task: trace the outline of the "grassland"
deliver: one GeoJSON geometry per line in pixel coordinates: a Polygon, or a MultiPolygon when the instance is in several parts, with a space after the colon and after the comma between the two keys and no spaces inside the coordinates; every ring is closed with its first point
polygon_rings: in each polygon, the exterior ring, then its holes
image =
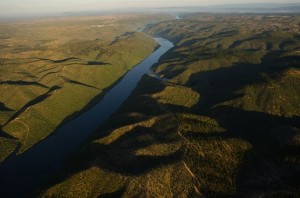
{"type": "Polygon", "coordinates": [[[100,98],[102,93],[125,74],[130,69],[150,54],[158,46],[151,37],[136,31],[145,24],[162,19],[156,15],[128,15],[89,17],[72,17],[25,21],[19,21],[0,24],[0,41],[1,45],[0,60],[0,125],[1,129],[0,140],[0,163],[20,145],[19,154],[25,151],[54,132],[59,126],[80,112],[91,106],[91,102],[95,102],[100,98]]]}
{"type": "Polygon", "coordinates": [[[168,20],[148,26],[146,33],[167,38],[174,42],[175,47],[164,55],[156,66],[152,70],[162,77],[168,78],[167,83],[148,76],[142,79],[134,92],[117,113],[104,123],[88,142],[77,151],[57,176],[52,179],[38,195],[44,197],[219,197],[299,197],[300,155],[300,93],[299,52],[300,48],[299,15],[241,15],[188,14],[181,20],[168,20]]]}

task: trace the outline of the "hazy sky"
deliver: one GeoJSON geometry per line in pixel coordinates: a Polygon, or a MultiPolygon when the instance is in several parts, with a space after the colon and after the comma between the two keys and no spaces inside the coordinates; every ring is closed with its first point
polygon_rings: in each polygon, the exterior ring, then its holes
{"type": "Polygon", "coordinates": [[[128,7],[154,7],[177,6],[187,6],[192,5],[201,6],[219,4],[225,4],[258,3],[300,3],[300,0],[240,0],[0,0],[0,15],[14,15],[50,13],[56,13],[70,11],[78,11],[95,10],[128,7]]]}

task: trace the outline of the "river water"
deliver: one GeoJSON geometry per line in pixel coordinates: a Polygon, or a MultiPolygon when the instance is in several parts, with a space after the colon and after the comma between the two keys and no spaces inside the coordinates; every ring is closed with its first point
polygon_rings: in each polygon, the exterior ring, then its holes
{"type": "Polygon", "coordinates": [[[76,118],[70,121],[57,130],[56,133],[46,139],[35,145],[31,149],[20,155],[12,155],[0,166],[0,193],[1,197],[22,197],[36,189],[54,174],[62,164],[67,157],[90,136],[92,132],[96,130],[101,124],[105,120],[115,112],[117,111],[122,104],[130,95],[143,75],[149,72],[150,67],[158,61],[160,57],[173,47],[173,45],[170,41],[160,38],[154,38],[160,44],[160,48],[153,53],[139,64],[137,65],[124,76],[121,81],[105,94],[102,100],[89,110],[83,113],[76,118]]]}

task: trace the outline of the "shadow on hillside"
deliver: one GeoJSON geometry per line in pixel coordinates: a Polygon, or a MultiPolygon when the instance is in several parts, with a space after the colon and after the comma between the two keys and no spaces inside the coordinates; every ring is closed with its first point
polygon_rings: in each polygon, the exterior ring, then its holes
{"type": "Polygon", "coordinates": [[[37,58],[33,61],[31,62],[46,61],[50,63],[57,64],[72,62],[68,64],[64,64],[67,65],[79,64],[82,65],[96,66],[105,65],[110,65],[112,64],[101,61],[88,61],[78,58],[72,57],[68,57],[70,58],[59,59],[61,60],[55,60],[44,58],[37,58]]]}
{"type": "Polygon", "coordinates": [[[230,45],[229,48],[232,49],[237,47],[243,43],[245,42],[258,40],[261,39],[267,38],[269,35],[269,33],[265,32],[263,33],[261,33],[257,35],[252,36],[249,38],[244,39],[240,40],[237,40],[233,42],[234,43],[230,45]]]}
{"type": "MultiPolygon", "coordinates": [[[[5,105],[3,102],[0,102],[0,112],[3,111],[14,111],[14,110],[7,107],[5,105]]],[[[16,139],[14,137],[6,133],[1,130],[1,125],[0,128],[0,137],[1,137],[12,139],[16,139]]]]}
{"type": "Polygon", "coordinates": [[[293,56],[283,57],[279,57],[280,53],[275,51],[268,54],[263,58],[261,64],[237,63],[230,67],[219,68],[215,70],[207,71],[203,71],[198,73],[192,74],[189,80],[185,85],[188,86],[199,93],[201,93],[202,99],[199,103],[202,108],[209,110],[215,105],[231,100],[239,98],[243,96],[239,91],[249,85],[259,84],[265,82],[269,79],[275,79],[280,76],[280,73],[292,66],[295,67],[300,67],[300,61],[299,57],[293,56]]]}
{"type": "Polygon", "coordinates": [[[5,124],[6,124],[13,120],[19,116],[27,109],[30,107],[35,105],[45,100],[52,95],[53,92],[62,88],[59,86],[54,86],[52,87],[48,90],[49,91],[37,97],[30,101],[26,104],[10,118],[5,124]]]}
{"type": "Polygon", "coordinates": [[[185,136],[191,139],[198,140],[208,139],[211,138],[215,138],[224,140],[225,139],[229,139],[234,137],[234,135],[229,133],[230,132],[219,133],[221,132],[217,132],[201,133],[196,133],[193,131],[187,131],[189,132],[185,132],[184,135],[185,136]]]}
{"type": "Polygon", "coordinates": [[[135,32],[125,32],[125,33],[115,38],[109,45],[113,45],[116,44],[124,39],[128,39],[132,37],[137,33],[135,32]]]}
{"type": "Polygon", "coordinates": [[[125,187],[122,188],[114,192],[110,193],[106,193],[99,196],[98,198],[111,198],[122,197],[122,196],[124,193],[126,189],[125,187]]]}
{"type": "Polygon", "coordinates": [[[73,57],[68,57],[70,58],[59,59],[61,60],[55,60],[44,58],[36,58],[35,61],[47,61],[53,63],[63,63],[69,61],[83,61],[82,59],[73,57]]]}
{"type": "Polygon", "coordinates": [[[223,105],[211,109],[210,116],[217,120],[226,130],[234,133],[234,134],[244,138],[254,145],[261,143],[265,143],[266,140],[271,138],[272,129],[276,128],[280,126],[286,126],[291,127],[300,128],[300,117],[296,116],[290,118],[277,116],[261,112],[253,111],[248,111],[223,105]]]}
{"type": "MultiPolygon", "coordinates": [[[[200,72],[192,75],[186,85],[201,94],[201,99],[195,107],[194,111],[217,120],[220,125],[226,130],[225,138],[230,136],[242,138],[251,143],[252,147],[247,156],[243,166],[239,173],[237,185],[240,195],[250,194],[254,196],[256,193],[265,195],[271,192],[285,191],[293,194],[300,184],[296,179],[300,177],[300,170],[298,164],[300,149],[300,144],[294,141],[300,133],[300,117],[296,116],[288,118],[255,111],[249,111],[224,105],[222,103],[239,98],[243,96],[239,91],[250,85],[261,84],[280,77],[281,73],[292,66],[295,67],[300,67],[300,58],[295,56],[279,57],[280,52],[271,52],[264,57],[261,64],[256,65],[252,64],[238,63],[232,67],[220,68],[215,70],[200,72]]],[[[195,138],[206,138],[201,136],[195,138]]]]}
{"type": "Polygon", "coordinates": [[[4,103],[0,102],[0,111],[13,111],[13,110],[7,107],[6,107],[4,103]]]}
{"type": "Polygon", "coordinates": [[[299,159],[300,145],[294,142],[293,139],[299,135],[299,131],[294,133],[290,133],[289,130],[293,130],[300,129],[300,117],[285,118],[285,117],[276,116],[265,113],[252,111],[247,111],[227,106],[219,106],[212,109],[211,115],[215,119],[229,132],[235,137],[243,138],[252,144],[252,148],[247,155],[243,165],[239,173],[237,185],[238,191],[242,197],[246,194],[254,196],[256,193],[265,195],[271,192],[273,193],[283,191],[293,194],[292,185],[296,190],[300,183],[298,179],[300,176],[300,171],[297,160],[293,162],[293,159],[299,159]],[[287,160],[287,157],[292,157],[292,160],[287,160]],[[281,131],[278,133],[278,128],[281,131]]]}
{"type": "Polygon", "coordinates": [[[87,61],[89,62],[85,65],[95,66],[104,65],[111,65],[111,63],[101,62],[103,61],[87,61]]]}
{"type": "Polygon", "coordinates": [[[37,86],[45,88],[50,88],[46,86],[37,82],[22,81],[20,80],[18,81],[4,81],[0,82],[0,84],[9,85],[24,86],[31,86],[29,85],[37,86]]]}
{"type": "Polygon", "coordinates": [[[98,130],[104,131],[101,133],[94,133],[91,139],[99,139],[109,134],[105,133],[110,131],[108,130],[144,121],[152,117],[161,115],[166,113],[158,105],[158,101],[151,97],[151,95],[162,91],[166,88],[166,85],[158,79],[151,77],[147,75],[144,75],[131,95],[123,104],[121,108],[111,116],[111,118],[103,122],[98,130]]]}
{"type": "Polygon", "coordinates": [[[100,90],[100,89],[94,86],[83,83],[78,81],[72,80],[68,78],[61,76],[61,77],[64,81],[69,83],[83,86],[96,89],[99,90],[100,90]]]}
{"type": "Polygon", "coordinates": [[[163,116],[155,123],[151,127],[137,126],[130,128],[124,133],[120,131],[115,131],[111,130],[107,135],[89,144],[76,152],[70,160],[73,163],[69,163],[61,170],[64,170],[57,176],[50,181],[50,186],[64,181],[71,176],[88,169],[92,167],[98,167],[107,172],[130,176],[138,176],[146,173],[150,171],[166,165],[172,164],[181,160],[183,155],[182,143],[180,138],[176,133],[177,125],[175,117],[163,116]],[[172,149],[163,147],[158,147],[162,144],[177,144],[176,149],[172,149]],[[150,146],[158,146],[154,151],[150,146]]]}
{"type": "Polygon", "coordinates": [[[1,128],[0,131],[0,137],[6,138],[9,139],[18,140],[18,138],[16,138],[7,133],[3,131],[2,130],[1,128]]]}

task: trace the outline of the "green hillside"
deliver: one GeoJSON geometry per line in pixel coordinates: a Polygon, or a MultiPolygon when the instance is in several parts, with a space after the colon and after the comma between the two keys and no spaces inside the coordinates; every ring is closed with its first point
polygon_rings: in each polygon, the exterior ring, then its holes
{"type": "Polygon", "coordinates": [[[101,94],[116,82],[129,70],[155,50],[157,45],[151,37],[135,31],[151,21],[158,20],[158,16],[152,15],[141,16],[137,15],[121,15],[119,16],[82,17],[75,18],[49,19],[31,21],[4,23],[0,24],[1,43],[0,62],[0,144],[0,163],[20,145],[19,154],[25,151],[33,145],[47,137],[68,120],[90,107],[101,98],[101,94]]]}

